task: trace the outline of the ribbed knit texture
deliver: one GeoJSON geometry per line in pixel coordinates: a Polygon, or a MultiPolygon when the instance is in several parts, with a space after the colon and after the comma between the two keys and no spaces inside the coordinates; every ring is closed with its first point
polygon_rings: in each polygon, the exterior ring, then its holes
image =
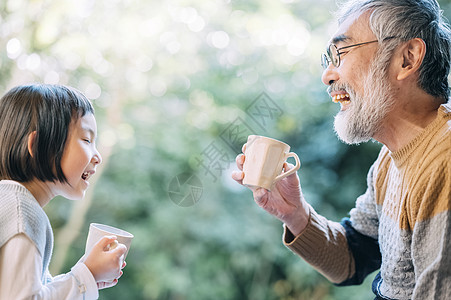
{"type": "Polygon", "coordinates": [[[329,221],[325,218],[319,215],[311,208],[311,212],[309,225],[302,234],[302,243],[299,238],[297,243],[291,242],[293,238],[290,231],[285,228],[285,241],[289,248],[296,253],[307,259],[310,264],[332,282],[338,283],[343,281],[350,277],[354,272],[354,262],[352,255],[349,251],[341,251],[335,247],[343,247],[347,248],[345,233],[344,228],[338,223],[329,221]]]}
{"type": "MultiPolygon", "coordinates": [[[[35,244],[43,260],[43,271],[41,279],[43,284],[47,282],[46,273],[48,269],[53,247],[53,235],[49,219],[39,204],[30,192],[23,186],[7,180],[0,181],[0,248],[11,238],[15,235],[22,233],[27,235],[35,244]]],[[[28,273],[28,270],[23,271],[28,273]]]]}
{"type": "MultiPolygon", "coordinates": [[[[391,153],[386,147],[382,148],[378,158],[370,170],[368,177],[368,188],[365,194],[357,199],[356,206],[350,213],[352,225],[358,232],[378,240],[382,256],[381,277],[376,283],[377,294],[389,299],[451,299],[451,211],[451,105],[449,103],[440,107],[437,118],[430,124],[412,141],[397,152],[391,153]]],[[[306,260],[332,281],[338,283],[353,276],[355,266],[346,241],[346,237],[340,224],[321,219],[312,209],[310,225],[299,236],[294,238],[286,230],[284,240],[287,246],[306,260]],[[335,258],[341,262],[330,263],[335,258]]]]}

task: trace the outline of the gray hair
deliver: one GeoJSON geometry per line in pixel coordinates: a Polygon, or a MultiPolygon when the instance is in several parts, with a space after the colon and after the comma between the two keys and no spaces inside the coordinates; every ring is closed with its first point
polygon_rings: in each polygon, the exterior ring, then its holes
{"type": "Polygon", "coordinates": [[[445,99],[448,99],[449,95],[448,72],[449,73],[451,57],[451,31],[449,25],[444,21],[443,13],[436,0],[349,0],[341,9],[337,14],[339,23],[342,23],[346,18],[355,13],[362,13],[370,10],[370,16],[369,25],[372,31],[380,42],[385,40],[384,47],[386,49],[379,52],[390,57],[400,42],[405,42],[415,38],[420,38],[426,43],[426,53],[419,71],[419,85],[424,91],[433,96],[445,99]],[[395,37],[397,38],[387,40],[388,37],[395,37]]]}

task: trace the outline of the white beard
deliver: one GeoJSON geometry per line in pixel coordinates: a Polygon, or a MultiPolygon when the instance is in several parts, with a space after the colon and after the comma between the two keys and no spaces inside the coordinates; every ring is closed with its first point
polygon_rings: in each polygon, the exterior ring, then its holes
{"type": "Polygon", "coordinates": [[[335,117],[334,124],[334,129],[339,138],[344,142],[348,144],[357,144],[368,141],[373,138],[380,128],[384,119],[389,111],[394,101],[391,90],[390,84],[387,79],[385,72],[376,58],[370,69],[369,73],[363,81],[364,91],[363,95],[357,95],[355,91],[347,84],[339,84],[339,86],[331,87],[332,90],[344,89],[350,96],[351,102],[347,105],[347,109],[338,113],[335,117]],[[379,67],[374,67],[379,64],[379,67]]]}

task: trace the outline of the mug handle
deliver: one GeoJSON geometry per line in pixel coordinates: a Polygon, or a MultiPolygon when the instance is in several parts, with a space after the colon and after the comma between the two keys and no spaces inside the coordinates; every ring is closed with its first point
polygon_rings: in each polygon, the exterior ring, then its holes
{"type": "Polygon", "coordinates": [[[287,172],[281,174],[276,177],[273,182],[274,183],[281,179],[282,179],[292,174],[298,170],[300,168],[301,164],[299,158],[296,153],[292,152],[291,152],[287,154],[286,159],[290,158],[288,157],[292,157],[295,159],[296,163],[296,165],[292,169],[287,172]]]}

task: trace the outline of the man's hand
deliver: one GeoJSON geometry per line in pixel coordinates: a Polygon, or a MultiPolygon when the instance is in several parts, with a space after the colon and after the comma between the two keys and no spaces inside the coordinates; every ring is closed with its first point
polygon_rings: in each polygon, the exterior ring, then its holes
{"type": "MultiPolygon", "coordinates": [[[[302,194],[299,178],[296,172],[291,175],[278,181],[273,189],[269,191],[263,188],[249,188],[252,190],[255,202],[266,211],[280,220],[286,225],[295,236],[302,232],[308,223],[309,215],[309,207],[302,194]]],[[[240,171],[234,171],[231,177],[241,185],[244,177],[243,166],[245,159],[245,154],[239,154],[236,158],[237,166],[240,171]]],[[[294,167],[292,164],[284,163],[284,173],[294,167]]],[[[246,144],[243,147],[243,152],[245,152],[246,144]]]]}

